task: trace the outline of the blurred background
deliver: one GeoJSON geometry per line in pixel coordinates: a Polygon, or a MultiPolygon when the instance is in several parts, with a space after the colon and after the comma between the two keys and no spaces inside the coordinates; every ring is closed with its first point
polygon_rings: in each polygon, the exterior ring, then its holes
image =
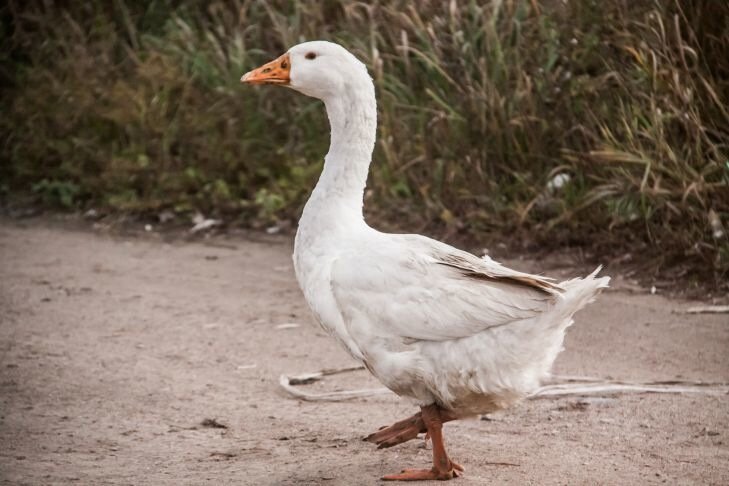
{"type": "Polygon", "coordinates": [[[9,2],[2,7],[0,190],[5,208],[36,207],[113,216],[121,214],[156,223],[159,219],[186,220],[197,212],[236,225],[257,228],[292,228],[317,177],[328,145],[328,128],[322,103],[282,89],[241,87],[240,75],[305,40],[324,39],[341,43],[367,64],[376,84],[379,106],[379,133],[366,203],[369,223],[383,229],[427,233],[471,246],[499,241],[521,251],[579,247],[599,261],[629,263],[639,274],[682,282],[687,287],[709,285],[726,288],[729,254],[729,2],[714,0],[627,0],[610,2],[586,0],[402,1],[110,1],[60,2],[49,1],[9,2]]]}

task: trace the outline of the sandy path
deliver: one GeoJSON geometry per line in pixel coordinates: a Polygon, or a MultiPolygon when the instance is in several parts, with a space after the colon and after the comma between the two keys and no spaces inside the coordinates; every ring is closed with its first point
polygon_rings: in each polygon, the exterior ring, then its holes
{"type": "MultiPolygon", "coordinates": [[[[5,484],[132,484],[136,485],[219,484],[376,484],[378,476],[408,466],[427,466],[430,455],[419,440],[379,452],[359,437],[414,411],[412,406],[392,396],[342,403],[302,403],[282,395],[277,386],[278,375],[351,365],[350,359],[313,324],[292,275],[288,239],[255,242],[233,237],[206,243],[177,242],[170,244],[148,238],[114,238],[89,232],[47,227],[43,221],[23,224],[0,219],[0,483],[5,484]],[[203,419],[215,419],[229,428],[201,427],[203,419]],[[301,323],[299,328],[279,330],[276,324],[301,323]]],[[[453,484],[566,484],[729,483],[729,397],[641,395],[599,400],[580,406],[576,398],[531,401],[490,421],[475,420],[446,425],[446,437],[453,457],[466,466],[466,476],[453,484]]],[[[681,311],[692,303],[671,301],[660,296],[634,295],[619,290],[608,292],[576,320],[555,370],[560,373],[610,376],[631,379],[698,379],[729,382],[729,318],[725,315],[686,315],[681,311]]],[[[362,371],[318,385],[329,389],[379,385],[362,371]]]]}

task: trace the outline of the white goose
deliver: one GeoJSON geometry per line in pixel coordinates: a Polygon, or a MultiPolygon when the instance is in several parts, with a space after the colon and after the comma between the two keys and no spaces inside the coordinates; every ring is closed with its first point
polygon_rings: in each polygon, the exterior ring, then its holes
{"type": "Polygon", "coordinates": [[[298,282],[318,322],[387,387],[399,395],[413,399],[421,408],[420,413],[366,437],[381,448],[405,442],[424,432],[433,440],[433,465],[431,469],[408,470],[382,478],[392,480],[451,479],[464,470],[446,455],[441,430],[444,422],[506,408],[533,392],[544,378],[562,347],[565,329],[572,323],[572,315],[594,299],[600,289],[608,286],[609,277],[596,278],[597,270],[587,278],[555,283],[551,279],[511,270],[486,257],[480,258],[424,236],[407,234],[385,234],[369,227],[362,218],[363,195],[376,135],[376,106],[374,86],[364,64],[339,45],[321,40],[299,44],[277,59],[243,75],[241,82],[253,84],[279,84],[324,101],[331,126],[331,143],[320,178],[304,210],[297,230],[293,259],[298,282]]]}

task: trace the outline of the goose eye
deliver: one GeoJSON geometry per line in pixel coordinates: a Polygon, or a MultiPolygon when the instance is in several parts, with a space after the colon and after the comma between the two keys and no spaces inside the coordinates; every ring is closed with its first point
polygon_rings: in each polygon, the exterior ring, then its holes
{"type": "Polygon", "coordinates": [[[314,52],[310,52],[305,55],[305,57],[306,59],[311,60],[315,59],[317,56],[314,52]]]}

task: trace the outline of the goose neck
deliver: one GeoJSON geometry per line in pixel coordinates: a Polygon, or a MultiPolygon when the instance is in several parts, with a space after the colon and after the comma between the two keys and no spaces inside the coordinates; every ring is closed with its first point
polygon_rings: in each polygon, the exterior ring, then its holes
{"type": "Polygon", "coordinates": [[[363,196],[376,135],[376,105],[373,86],[369,78],[361,87],[346,91],[345,95],[324,100],[331,128],[330,148],[326,156],[323,170],[310,202],[324,202],[319,208],[325,206],[334,210],[346,212],[361,219],[362,215],[363,196]]]}

